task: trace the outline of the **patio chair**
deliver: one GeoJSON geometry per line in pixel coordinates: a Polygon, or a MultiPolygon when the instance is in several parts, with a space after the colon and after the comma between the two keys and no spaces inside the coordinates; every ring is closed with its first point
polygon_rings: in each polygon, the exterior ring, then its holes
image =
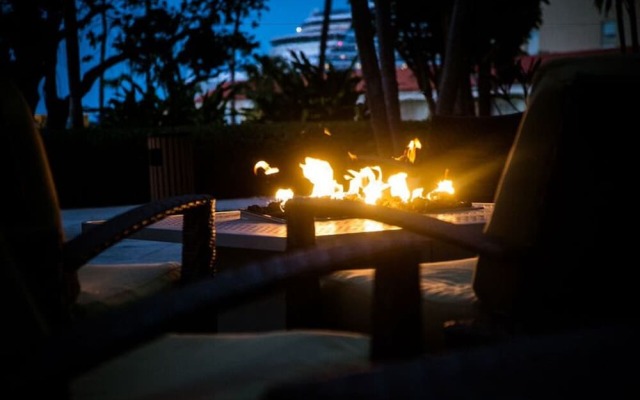
{"type": "Polygon", "coordinates": [[[214,262],[213,243],[209,243],[206,238],[213,240],[212,221],[215,204],[210,195],[188,195],[164,199],[133,208],[107,221],[103,225],[68,240],[64,236],[56,190],[40,135],[36,128],[31,112],[18,91],[9,81],[1,80],[0,85],[0,137],[1,147],[0,165],[4,186],[2,200],[2,231],[22,273],[34,278],[27,280],[38,295],[34,300],[42,307],[51,307],[48,315],[62,323],[110,308],[123,306],[132,301],[212,272],[214,262]],[[97,265],[89,263],[95,256],[148,225],[174,213],[185,213],[185,223],[183,255],[182,263],[171,262],[152,264],[97,265]],[[204,241],[196,243],[194,231],[202,230],[204,241]]]}
{"type": "MultiPolygon", "coordinates": [[[[205,278],[212,277],[215,259],[214,200],[210,195],[187,195],[152,202],[118,215],[66,241],[62,230],[56,193],[43,146],[29,110],[16,88],[3,79],[0,84],[0,130],[3,152],[0,163],[8,190],[2,198],[3,212],[0,234],[2,340],[5,345],[0,354],[11,371],[2,377],[3,395],[23,397],[33,393],[57,397],[90,398],[104,390],[116,397],[133,398],[157,392],[157,382],[139,375],[138,368],[154,367],[154,361],[174,359],[159,370],[176,376],[161,377],[167,391],[173,390],[176,381],[193,385],[189,390],[196,390],[201,386],[197,380],[209,374],[221,373],[213,383],[222,389],[219,395],[233,398],[248,393],[253,397],[269,377],[287,375],[277,365],[256,363],[254,371],[257,385],[228,378],[230,372],[249,373],[249,369],[232,359],[232,363],[193,370],[193,357],[238,357],[245,360],[278,348],[295,346],[301,353],[282,351],[299,359],[306,367],[295,366],[289,370],[290,376],[317,374],[331,366],[336,370],[351,370],[368,364],[368,337],[347,332],[307,331],[274,333],[269,335],[205,336],[196,333],[170,334],[162,337],[140,358],[135,354],[116,369],[132,377],[141,388],[130,387],[131,381],[113,376],[109,367],[88,375],[88,368],[115,356],[128,347],[158,330],[200,332],[204,328],[215,328],[215,308],[226,306],[250,288],[252,293],[282,279],[281,262],[268,264],[267,272],[255,271],[221,274],[211,283],[205,278]],[[175,264],[99,266],[88,264],[96,255],[123,239],[164,217],[179,212],[184,213],[183,242],[183,261],[177,275],[175,264]],[[214,285],[194,298],[180,291],[199,281],[214,285]],[[91,302],[79,303],[83,298],[91,298],[91,302]],[[204,299],[213,293],[214,299],[204,299]]],[[[299,257],[288,263],[291,271],[305,259],[299,257]]],[[[328,272],[331,265],[320,265],[328,272]]]]}
{"type": "Polygon", "coordinates": [[[416,162],[416,168],[422,182],[435,182],[441,179],[444,171],[448,170],[456,186],[456,193],[459,198],[476,202],[492,202],[499,179],[523,115],[522,111],[510,114],[486,116],[452,116],[432,115],[426,122],[428,130],[424,138],[423,147],[416,162]]]}
{"type": "MultiPolygon", "coordinates": [[[[534,89],[496,192],[493,213],[482,234],[469,233],[465,227],[446,226],[425,216],[322,199],[295,199],[287,203],[288,218],[301,220],[290,225],[290,235],[297,245],[314,244],[313,215],[348,215],[379,220],[431,238],[458,245],[476,256],[420,264],[423,321],[425,332],[424,344],[429,352],[440,352],[451,346],[500,339],[524,332],[543,332],[591,324],[630,315],[634,282],[621,275],[628,243],[627,236],[619,233],[618,220],[627,217],[624,196],[633,158],[624,139],[637,129],[637,112],[640,108],[640,57],[616,56],[557,60],[546,65],[535,78],[534,89]],[[498,258],[479,247],[496,243],[518,255],[513,258],[498,258]]],[[[371,315],[374,270],[344,269],[321,279],[315,306],[323,312],[331,327],[365,333],[371,332],[377,322],[371,315]]]]}
{"type": "MultiPolygon", "coordinates": [[[[611,384],[611,379],[598,380],[609,364],[596,364],[592,370],[580,363],[592,349],[616,362],[638,330],[628,330],[637,320],[632,308],[633,284],[622,267],[632,240],[618,231],[616,222],[576,200],[609,183],[593,178],[595,149],[601,154],[605,167],[618,171],[628,150],[611,143],[584,143],[580,128],[592,126],[624,129],[638,102],[607,101],[597,114],[590,96],[610,93],[614,85],[620,94],[638,86],[640,59],[634,57],[579,60],[548,65],[525,115],[495,199],[502,205],[482,235],[471,234],[438,220],[401,211],[343,201],[295,199],[287,226],[304,235],[291,235],[291,250],[282,255],[218,272],[217,276],[151,296],[127,307],[84,320],[68,329],[25,340],[26,335],[16,335],[17,348],[4,349],[3,359],[12,366],[1,382],[7,393],[57,393],[75,398],[98,396],[121,398],[258,398],[265,393],[274,398],[300,398],[300,387],[291,382],[315,381],[332,389],[306,392],[304,397],[335,398],[361,393],[370,398],[424,398],[425,393],[450,398],[461,392],[480,397],[488,392],[472,389],[492,387],[503,397],[523,397],[518,387],[499,380],[537,384],[537,380],[525,379],[527,370],[542,372],[555,365],[580,366],[575,375],[569,367],[565,390],[587,382],[611,384]],[[191,335],[170,333],[173,320],[207,307],[225,308],[303,278],[319,278],[345,268],[365,268],[376,266],[372,312],[374,323],[370,337],[347,331],[296,329],[278,332],[237,335],[191,335]],[[512,326],[522,328],[521,340],[537,334],[535,346],[510,346],[508,342],[470,349],[455,349],[440,358],[422,356],[418,263],[424,234],[480,254],[475,274],[474,289],[484,308],[509,318],[512,326]],[[313,239],[313,215],[320,210],[370,218],[405,227],[401,234],[368,240],[308,246],[313,239]],[[605,327],[605,336],[591,336],[590,326],[605,327]],[[558,357],[535,357],[535,349],[543,348],[558,357]],[[469,386],[471,394],[455,386],[456,378],[469,386]],[[363,376],[361,385],[339,384],[363,376]],[[522,370],[509,369],[521,362],[522,370]],[[504,212],[513,218],[498,218],[504,212]],[[583,115],[595,116],[584,122],[583,115]],[[558,123],[545,123],[548,117],[558,123]]],[[[23,321],[39,321],[38,314],[47,311],[28,301],[33,287],[25,284],[4,237],[0,234],[0,258],[6,274],[3,285],[12,282],[15,304],[8,319],[24,315],[23,321]]],[[[31,333],[33,325],[22,323],[21,328],[31,333]]],[[[301,388],[315,390],[314,382],[301,388]]],[[[557,377],[550,383],[563,383],[557,377]]],[[[622,387],[629,389],[629,379],[622,387]]]]}

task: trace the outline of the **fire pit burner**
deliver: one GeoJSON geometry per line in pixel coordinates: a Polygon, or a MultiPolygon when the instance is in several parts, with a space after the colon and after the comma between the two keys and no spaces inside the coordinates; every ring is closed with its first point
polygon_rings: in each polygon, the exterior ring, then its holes
{"type": "MultiPolygon", "coordinates": [[[[472,210],[477,208],[467,201],[463,201],[447,198],[442,198],[435,200],[431,200],[420,198],[407,203],[403,202],[396,198],[382,199],[376,205],[424,214],[433,214],[472,210]]],[[[280,201],[271,201],[266,206],[254,205],[248,206],[246,211],[251,213],[270,217],[277,221],[286,221],[285,217],[285,213],[282,209],[280,201]]],[[[326,219],[326,217],[318,216],[317,219],[326,219]]],[[[346,216],[342,218],[350,218],[346,216]]]]}

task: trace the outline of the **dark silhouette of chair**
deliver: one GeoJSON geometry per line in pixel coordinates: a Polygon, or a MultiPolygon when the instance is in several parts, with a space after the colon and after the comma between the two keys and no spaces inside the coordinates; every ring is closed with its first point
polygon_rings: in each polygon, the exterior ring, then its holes
{"type": "Polygon", "coordinates": [[[444,172],[448,171],[449,178],[454,180],[458,197],[464,200],[478,202],[491,202],[493,198],[510,149],[523,116],[522,112],[490,116],[450,116],[432,115],[426,123],[428,127],[415,167],[422,182],[436,182],[442,179],[444,172]]]}
{"type": "MultiPolygon", "coordinates": [[[[128,398],[156,391],[156,381],[137,391],[126,379],[105,379],[114,370],[85,374],[86,368],[118,353],[115,342],[125,344],[149,333],[143,326],[183,332],[160,337],[141,360],[134,355],[121,371],[135,371],[150,365],[148,355],[160,362],[170,360],[159,371],[178,374],[177,381],[191,386],[188,390],[198,390],[202,374],[215,373],[215,368],[201,369],[191,376],[192,357],[247,355],[251,356],[296,342],[303,355],[307,368],[289,368],[290,375],[318,373],[331,366],[336,370],[359,368],[368,362],[368,337],[347,332],[301,331],[229,338],[224,335],[207,337],[184,333],[216,328],[215,309],[229,303],[224,296],[233,297],[242,288],[272,285],[279,275],[251,274],[246,279],[238,281],[243,275],[225,274],[216,277],[210,292],[217,298],[222,293],[223,305],[215,301],[202,308],[197,298],[168,295],[181,293],[180,288],[215,275],[215,201],[210,195],[186,195],[154,201],[113,217],[69,240],[64,237],[56,193],[43,145],[31,113],[18,90],[9,82],[2,80],[0,84],[0,138],[3,144],[0,164],[8,191],[2,196],[3,213],[0,234],[1,297],[3,326],[2,338],[6,345],[0,354],[12,370],[2,380],[8,384],[6,394],[24,396],[31,392],[64,397],[84,398],[108,387],[116,397],[121,393],[128,398]],[[123,265],[104,267],[86,264],[94,257],[126,237],[167,216],[183,212],[183,258],[178,271],[171,265],[123,265]],[[152,291],[148,291],[149,281],[156,281],[152,291]],[[82,298],[92,297],[91,303],[79,302],[82,298]],[[98,287],[93,293],[87,293],[87,287],[98,287]],[[71,376],[77,376],[72,385],[68,385],[71,376]]],[[[231,384],[223,374],[212,384],[230,388],[219,393],[256,392],[256,386],[241,381],[231,384]]],[[[257,375],[284,377],[286,371],[271,364],[257,375]]],[[[170,392],[176,377],[168,376],[164,388],[170,392]]],[[[139,383],[145,379],[135,374],[131,376],[139,383]]],[[[226,363],[219,371],[233,371],[226,363]]],[[[242,372],[248,369],[237,366],[234,371],[242,372]]]]}
{"type": "Polygon", "coordinates": [[[282,255],[219,272],[216,276],[143,299],[128,307],[83,320],[69,328],[35,336],[32,324],[14,324],[14,319],[34,322],[45,309],[29,300],[35,287],[27,285],[29,278],[16,273],[21,269],[4,230],[0,236],[0,259],[14,300],[6,321],[27,334],[13,335],[17,348],[2,354],[11,367],[2,380],[6,393],[69,394],[82,399],[89,389],[130,398],[216,397],[253,398],[266,393],[270,399],[301,398],[435,398],[496,396],[514,398],[581,393],[627,392],[633,381],[620,359],[636,354],[637,320],[633,305],[635,283],[627,264],[633,238],[608,211],[594,208],[591,195],[605,193],[611,182],[622,183],[629,176],[633,150],[616,138],[629,131],[639,100],[622,96],[640,87],[640,57],[592,57],[550,63],[540,70],[534,91],[502,176],[491,221],[480,235],[425,216],[347,201],[296,199],[287,207],[290,251],[282,255]],[[251,299],[265,291],[322,277],[344,268],[375,268],[371,336],[303,329],[255,335],[170,335],[173,320],[208,307],[224,308],[251,299]],[[418,265],[425,235],[480,254],[472,285],[484,310],[511,333],[495,342],[476,343],[477,331],[460,337],[474,346],[456,346],[439,356],[423,356],[418,265]],[[371,240],[314,245],[313,218],[319,212],[370,218],[404,227],[400,233],[371,240]],[[614,140],[594,139],[585,134],[591,126],[615,136],[614,140]],[[602,169],[612,180],[600,179],[602,169]],[[330,356],[316,365],[319,356],[330,356]]]}
{"type": "MultiPolygon", "coordinates": [[[[633,283],[607,268],[612,265],[624,265],[624,252],[617,252],[627,237],[619,234],[618,219],[609,217],[610,210],[626,217],[622,177],[629,177],[631,155],[624,139],[637,125],[634,110],[639,109],[638,87],[640,72],[638,57],[603,56],[555,61],[544,67],[536,77],[534,90],[497,188],[492,216],[481,235],[420,216],[320,199],[295,199],[286,205],[291,216],[307,223],[292,224],[290,231],[301,246],[314,243],[312,215],[354,215],[383,221],[444,242],[453,243],[478,255],[442,262],[421,264],[425,343],[430,351],[440,351],[447,341],[470,341],[473,330],[479,342],[521,333],[553,332],[561,329],[600,323],[634,314],[630,308],[633,283]],[[494,255],[486,246],[496,246],[511,254],[507,257],[494,255]],[[465,318],[475,325],[475,331],[462,322],[465,318]],[[611,189],[614,180],[620,189],[611,189]]],[[[373,284],[373,270],[345,270],[323,278],[317,308],[323,305],[335,328],[368,332],[377,329],[371,315],[373,284]]]]}
{"type": "MultiPolygon", "coordinates": [[[[477,398],[562,398],[578,396],[623,396],[632,389],[634,372],[623,361],[637,356],[638,323],[634,303],[636,282],[629,269],[634,235],[622,227],[635,219],[634,203],[624,194],[633,180],[635,152],[626,141],[638,128],[637,112],[640,108],[640,56],[613,55],[557,60],[544,65],[537,75],[530,100],[496,192],[494,213],[481,235],[465,236],[466,232],[417,216],[389,210],[352,208],[352,214],[398,225],[413,232],[453,243],[479,254],[470,282],[481,312],[471,324],[454,324],[444,329],[449,346],[438,355],[428,355],[397,363],[379,365],[367,371],[278,387],[265,398],[283,400],[303,397],[308,399],[477,398]]],[[[324,215],[337,209],[344,215],[346,207],[324,200],[305,199],[296,204],[301,220],[320,212],[324,215]]],[[[313,232],[307,224],[296,231],[307,233],[303,243],[313,242],[313,232]]],[[[380,329],[374,316],[372,330],[380,329]]],[[[380,278],[377,270],[374,292],[380,278]]]]}
{"type": "Polygon", "coordinates": [[[4,185],[2,200],[2,229],[8,248],[19,270],[34,293],[33,301],[46,311],[42,315],[54,326],[109,308],[122,306],[139,298],[209,273],[213,267],[213,243],[192,241],[194,231],[201,230],[204,238],[213,238],[213,232],[206,221],[212,220],[215,203],[209,195],[192,195],[170,198],[136,207],[106,222],[97,228],[67,240],[62,229],[57,194],[42,141],[30,111],[17,89],[9,82],[2,79],[0,93],[0,137],[2,152],[0,164],[4,185]],[[107,268],[88,264],[98,254],[137,231],[169,215],[182,212],[188,218],[182,263],[161,263],[149,265],[112,265],[107,268]]]}

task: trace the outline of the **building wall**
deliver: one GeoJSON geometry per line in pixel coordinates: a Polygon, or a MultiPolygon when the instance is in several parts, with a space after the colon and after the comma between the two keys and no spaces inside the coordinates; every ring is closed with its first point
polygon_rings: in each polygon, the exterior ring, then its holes
{"type": "Polygon", "coordinates": [[[419,98],[403,99],[400,100],[400,107],[401,119],[404,121],[422,121],[427,119],[429,115],[429,112],[426,101],[422,95],[418,91],[417,95],[422,96],[422,99],[419,98]]]}
{"type": "MultiPolygon", "coordinates": [[[[548,4],[543,4],[543,22],[538,33],[537,42],[539,54],[565,52],[572,52],[610,48],[619,46],[619,41],[616,24],[615,9],[612,9],[607,17],[603,16],[595,6],[594,0],[550,0],[548,4]],[[606,35],[608,29],[614,36],[606,35]]],[[[629,24],[625,23],[627,34],[627,42],[630,42],[629,24]]],[[[638,15],[638,21],[640,26],[640,15],[638,15]]],[[[640,2],[636,1],[637,5],[640,6],[640,2]]]]}

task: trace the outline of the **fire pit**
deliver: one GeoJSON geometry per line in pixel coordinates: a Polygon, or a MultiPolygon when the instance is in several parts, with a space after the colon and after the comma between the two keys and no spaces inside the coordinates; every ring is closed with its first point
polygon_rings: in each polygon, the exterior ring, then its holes
{"type": "MultiPolygon", "coordinates": [[[[436,188],[423,195],[424,191],[422,187],[410,189],[407,174],[403,172],[396,173],[384,180],[382,170],[379,166],[368,166],[357,170],[348,170],[344,177],[345,182],[348,189],[334,178],[334,171],[330,164],[326,161],[306,156],[305,162],[300,164],[304,177],[314,184],[310,197],[320,197],[358,201],[368,204],[388,207],[425,214],[469,210],[473,208],[470,202],[457,199],[452,181],[448,177],[448,170],[445,170],[443,179],[439,181],[436,188]]],[[[278,189],[276,193],[276,200],[266,205],[251,205],[245,211],[280,219],[284,221],[286,202],[294,196],[292,189],[278,189]]],[[[421,149],[421,143],[416,139],[412,139],[407,147],[403,156],[394,158],[399,161],[404,160],[411,163],[415,161],[417,149],[421,149]]],[[[254,174],[261,168],[267,176],[279,172],[278,168],[271,167],[266,161],[260,161],[254,165],[254,174]]]]}
{"type": "MultiPolygon", "coordinates": [[[[471,202],[457,200],[453,198],[446,199],[430,200],[419,198],[408,203],[396,198],[385,198],[378,201],[377,205],[394,208],[402,210],[425,214],[431,214],[446,213],[458,211],[468,211],[478,208],[473,206],[471,202]]],[[[247,207],[246,211],[250,213],[272,218],[274,222],[286,222],[284,207],[283,201],[275,200],[263,206],[255,204],[247,207]]],[[[356,198],[349,199],[345,200],[356,201],[362,201],[356,198]]],[[[319,216],[320,219],[326,219],[325,217],[319,216]]],[[[342,218],[347,218],[350,216],[345,216],[342,218]]]]}

